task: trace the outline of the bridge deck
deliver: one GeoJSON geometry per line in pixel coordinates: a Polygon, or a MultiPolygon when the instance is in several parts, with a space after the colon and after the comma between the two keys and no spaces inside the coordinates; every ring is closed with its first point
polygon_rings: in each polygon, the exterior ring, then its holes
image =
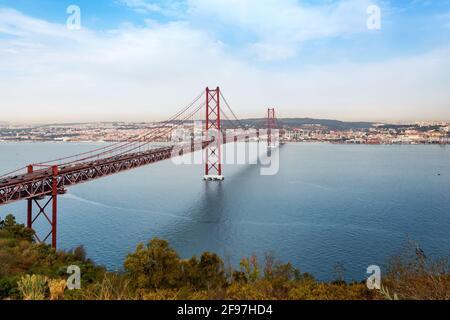
{"type": "MultiPolygon", "coordinates": [[[[75,164],[58,166],[58,174],[53,177],[53,172],[51,167],[36,170],[32,173],[29,173],[8,177],[0,181],[0,206],[23,200],[44,197],[52,194],[52,189],[53,179],[56,179],[59,193],[65,193],[66,188],[72,186],[143,166],[172,158],[172,157],[193,152],[206,148],[213,140],[192,144],[191,143],[179,146],[174,151],[174,146],[158,148],[143,152],[138,152],[104,158],[93,161],[83,162],[75,164]]],[[[246,134],[242,135],[238,135],[227,141],[223,141],[223,144],[249,138],[255,136],[252,134],[246,134]]]]}
{"type": "Polygon", "coordinates": [[[132,153],[119,156],[114,156],[102,159],[77,164],[58,167],[58,176],[53,176],[52,167],[37,170],[32,173],[23,174],[6,178],[0,181],[0,206],[21,200],[46,196],[52,194],[52,185],[53,179],[56,179],[59,192],[64,193],[66,188],[75,185],[146,165],[171,158],[177,156],[205,148],[211,142],[205,141],[193,148],[185,146],[174,151],[174,146],[154,149],[148,151],[132,153]]]}

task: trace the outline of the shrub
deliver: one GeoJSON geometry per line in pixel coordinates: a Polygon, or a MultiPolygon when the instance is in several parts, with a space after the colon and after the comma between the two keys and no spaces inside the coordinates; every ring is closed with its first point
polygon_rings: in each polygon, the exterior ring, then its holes
{"type": "Polygon", "coordinates": [[[65,289],[67,285],[66,280],[58,279],[53,279],[48,281],[48,285],[50,293],[50,299],[53,300],[61,300],[65,297],[64,296],[65,289]]]}
{"type": "Polygon", "coordinates": [[[11,298],[18,297],[19,294],[17,282],[19,280],[15,277],[3,277],[5,278],[0,278],[0,300],[7,298],[11,298]]]}
{"type": "Polygon", "coordinates": [[[183,281],[180,285],[189,287],[195,290],[206,290],[219,289],[225,286],[227,282],[224,269],[224,264],[221,258],[216,254],[204,252],[199,260],[195,257],[182,262],[182,267],[183,281]]]}
{"type": "Polygon", "coordinates": [[[447,258],[435,259],[428,257],[422,249],[412,243],[408,243],[406,249],[402,253],[391,258],[388,264],[386,275],[383,280],[384,294],[392,298],[396,296],[400,299],[429,300],[450,300],[450,270],[447,258]]]}
{"type": "Polygon", "coordinates": [[[3,237],[7,237],[16,239],[20,240],[24,240],[32,242],[33,241],[34,231],[31,229],[27,228],[22,224],[17,224],[14,216],[10,214],[5,217],[4,221],[0,219],[0,228],[3,232],[3,237]]]}
{"type": "Polygon", "coordinates": [[[44,300],[45,298],[48,287],[47,286],[47,278],[43,276],[39,275],[27,275],[23,277],[18,281],[18,288],[24,300],[44,300]]]}
{"type": "Polygon", "coordinates": [[[82,292],[79,298],[85,300],[131,300],[136,299],[138,295],[136,291],[131,289],[129,280],[121,275],[113,273],[107,273],[100,282],[95,283],[90,285],[86,288],[82,288],[82,292]]]}
{"type": "Polygon", "coordinates": [[[128,255],[124,263],[125,270],[131,281],[132,285],[136,288],[151,288],[155,289],[170,288],[175,288],[181,277],[181,269],[180,260],[177,253],[169,247],[168,241],[154,238],[146,246],[139,244],[134,253],[128,255]]]}

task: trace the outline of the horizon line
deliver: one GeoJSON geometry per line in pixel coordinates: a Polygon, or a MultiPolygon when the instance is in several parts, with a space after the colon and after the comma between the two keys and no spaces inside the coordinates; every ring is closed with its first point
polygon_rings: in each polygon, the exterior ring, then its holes
{"type": "MultiPolygon", "coordinates": [[[[133,120],[103,120],[81,121],[52,121],[48,122],[38,121],[27,121],[1,120],[0,124],[5,124],[9,126],[20,125],[48,126],[57,125],[74,125],[118,123],[133,123],[137,124],[154,123],[159,123],[167,120],[147,120],[143,121],[133,120]]],[[[293,120],[300,119],[326,121],[335,121],[347,123],[359,123],[382,124],[414,124],[423,122],[426,123],[434,123],[438,122],[445,123],[450,123],[450,119],[437,119],[427,120],[423,119],[419,120],[346,120],[335,118],[307,117],[300,117],[281,117],[276,119],[293,120]]],[[[248,117],[246,118],[242,118],[241,121],[252,120],[265,120],[265,117],[248,117]]],[[[206,121],[203,119],[199,120],[187,120],[184,122],[199,121],[206,121]]],[[[224,119],[221,121],[226,122],[229,120],[224,119]]]]}

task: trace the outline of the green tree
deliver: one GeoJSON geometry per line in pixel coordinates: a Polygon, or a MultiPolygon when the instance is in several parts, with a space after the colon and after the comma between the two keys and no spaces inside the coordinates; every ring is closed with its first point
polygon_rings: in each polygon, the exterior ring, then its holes
{"type": "Polygon", "coordinates": [[[18,292],[18,287],[17,283],[18,279],[15,277],[0,277],[0,300],[10,297],[18,296],[19,290],[18,292]]]}
{"type": "Polygon", "coordinates": [[[183,278],[186,285],[197,290],[205,290],[216,289],[224,287],[227,283],[224,268],[224,264],[221,258],[217,254],[206,252],[204,252],[199,260],[195,257],[185,261],[183,261],[182,266],[183,278]]]}
{"type": "Polygon", "coordinates": [[[167,241],[155,238],[148,242],[147,247],[142,244],[138,245],[135,252],[128,255],[124,263],[124,267],[131,280],[131,284],[137,288],[157,289],[172,288],[177,287],[181,278],[181,265],[179,256],[169,245],[167,241]]]}
{"type": "Polygon", "coordinates": [[[246,258],[242,259],[240,263],[241,271],[249,282],[253,282],[257,281],[260,277],[260,270],[258,262],[256,256],[251,256],[250,259],[246,258]]]}
{"type": "Polygon", "coordinates": [[[6,216],[4,220],[0,220],[0,230],[5,231],[2,233],[6,233],[5,237],[12,238],[20,240],[24,240],[32,242],[33,240],[34,232],[33,230],[26,227],[22,224],[17,224],[16,221],[15,217],[10,214],[6,216]]]}

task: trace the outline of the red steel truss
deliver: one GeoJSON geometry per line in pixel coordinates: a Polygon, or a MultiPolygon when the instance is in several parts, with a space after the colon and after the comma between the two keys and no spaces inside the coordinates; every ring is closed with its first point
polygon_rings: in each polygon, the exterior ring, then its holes
{"type": "MultiPolygon", "coordinates": [[[[10,178],[6,184],[0,184],[0,205],[11,203],[17,201],[33,198],[39,198],[52,195],[55,187],[61,192],[67,187],[83,183],[114,174],[146,165],[171,158],[174,147],[170,147],[160,148],[147,151],[127,154],[120,156],[114,157],[62,167],[57,167],[57,173],[55,176],[55,168],[35,170],[30,173],[10,178]]],[[[205,148],[211,141],[204,141],[200,148],[205,148]]],[[[182,149],[189,150],[190,148],[182,149]]]]}
{"type": "MultiPolygon", "coordinates": [[[[51,238],[52,247],[56,248],[57,236],[57,200],[58,194],[65,193],[65,189],[59,189],[57,180],[58,174],[58,166],[51,166],[51,192],[47,201],[46,202],[45,197],[36,197],[27,199],[27,227],[33,230],[33,225],[36,220],[41,216],[45,217],[46,221],[50,224],[51,230],[45,237],[41,239],[35,231],[35,238],[40,242],[46,242],[51,235],[51,238]],[[37,214],[33,218],[33,204],[35,204],[39,210],[37,214]],[[51,202],[51,215],[46,211],[50,204],[51,202]],[[41,205],[41,199],[45,204],[41,205]]],[[[28,174],[33,174],[33,166],[29,164],[28,169],[28,174]]]]}
{"type": "MultiPolygon", "coordinates": [[[[229,107],[218,86],[215,90],[206,89],[206,122],[204,140],[195,145],[193,135],[190,142],[180,146],[172,146],[140,151],[141,139],[128,142],[123,145],[104,147],[93,151],[99,153],[85,153],[59,159],[67,161],[58,163],[29,165],[26,173],[0,177],[0,206],[23,200],[27,200],[27,226],[32,229],[34,224],[38,218],[45,219],[51,227],[51,231],[41,238],[35,231],[35,238],[40,242],[45,242],[51,237],[52,246],[56,249],[57,239],[58,196],[65,193],[67,188],[76,185],[164,160],[187,153],[206,149],[205,179],[210,180],[223,180],[221,161],[221,145],[230,142],[247,141],[254,135],[247,133],[231,136],[229,140],[222,139],[221,128],[221,110],[220,106],[221,96],[229,109],[229,107]],[[82,159],[69,161],[78,157],[82,159]]],[[[202,106],[198,107],[191,103],[166,122],[166,125],[172,123],[174,127],[189,117],[184,114],[192,115],[202,106]],[[192,107],[196,108],[191,112],[192,107]]],[[[238,121],[232,110],[230,110],[234,117],[238,121]]],[[[260,136],[258,131],[255,136],[260,136]]],[[[273,120],[275,115],[273,110],[273,120]]]]}
{"type": "MultiPolygon", "coordinates": [[[[27,200],[27,226],[33,229],[33,225],[39,217],[43,217],[47,220],[51,227],[51,232],[41,239],[35,232],[36,239],[40,242],[45,242],[51,235],[52,245],[56,249],[57,221],[57,198],[59,194],[64,194],[67,187],[83,183],[153,163],[168,159],[174,156],[173,151],[174,147],[166,147],[143,152],[128,154],[118,157],[108,158],[96,161],[83,163],[60,168],[54,166],[48,169],[42,169],[33,171],[33,166],[28,166],[28,173],[23,175],[14,177],[4,184],[0,185],[0,205],[3,205],[22,200],[27,200]],[[37,214],[33,216],[33,204],[39,210],[37,214]],[[51,202],[51,216],[47,211],[50,207],[51,202]]],[[[198,147],[192,149],[190,143],[188,148],[180,149],[180,154],[205,148],[211,142],[205,141],[198,147]]]]}
{"type": "Polygon", "coordinates": [[[222,175],[221,154],[221,140],[222,132],[221,134],[220,103],[220,88],[218,87],[214,90],[206,89],[206,120],[205,129],[206,139],[211,139],[212,141],[205,150],[205,179],[213,178],[216,179],[223,179],[222,175]]]}

